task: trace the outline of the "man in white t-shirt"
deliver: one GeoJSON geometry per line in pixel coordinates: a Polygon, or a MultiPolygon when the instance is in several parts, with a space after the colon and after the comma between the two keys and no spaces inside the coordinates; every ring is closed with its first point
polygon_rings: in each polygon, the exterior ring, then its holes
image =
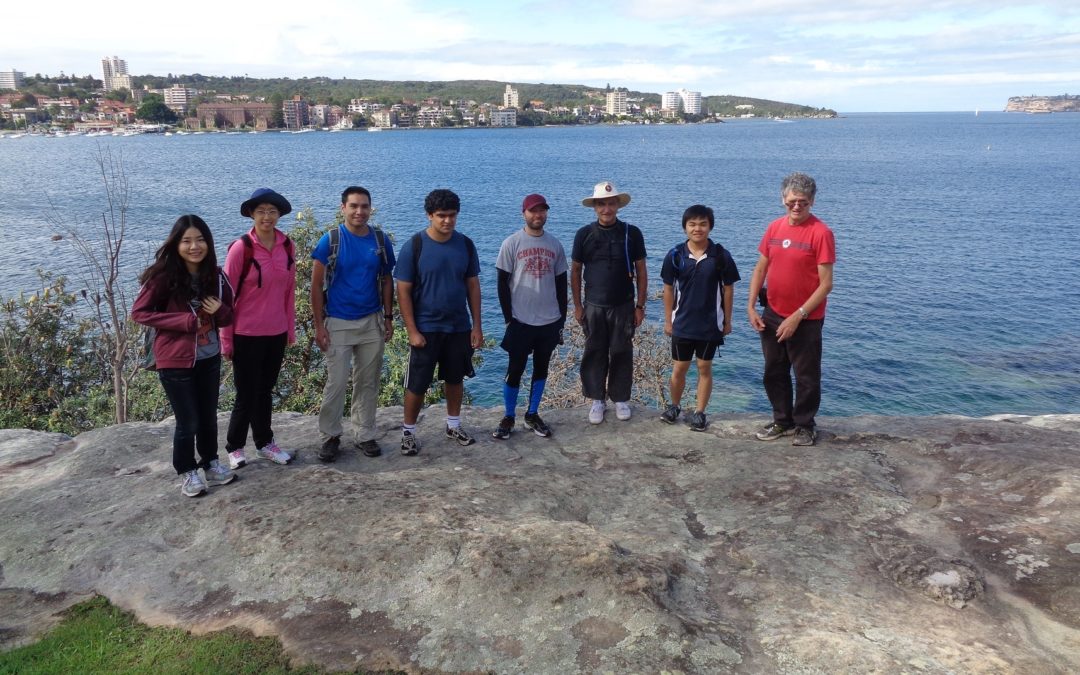
{"type": "Polygon", "coordinates": [[[567,263],[563,247],[555,237],[544,230],[549,207],[543,195],[531,194],[523,198],[522,209],[525,226],[510,236],[502,243],[497,260],[498,294],[506,329],[501,345],[509,356],[507,372],[503,387],[505,414],[492,435],[497,439],[507,439],[513,430],[521,380],[530,354],[533,358],[533,370],[524,424],[539,436],[548,437],[553,432],[538,414],[552,354],[559,343],[567,312],[567,263]]]}

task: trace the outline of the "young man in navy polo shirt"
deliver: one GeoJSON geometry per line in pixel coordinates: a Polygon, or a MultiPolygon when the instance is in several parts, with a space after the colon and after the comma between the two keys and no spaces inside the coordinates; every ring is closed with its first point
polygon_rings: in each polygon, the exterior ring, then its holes
{"type": "Polygon", "coordinates": [[[664,285],[665,333],[670,336],[673,364],[670,382],[671,403],[661,415],[663,421],[671,425],[678,420],[682,411],[680,405],[691,360],[696,356],[698,378],[696,408],[689,417],[690,429],[703,432],[707,424],[705,412],[712,392],[712,362],[717,348],[731,331],[733,284],[740,279],[737,268],[728,251],[708,237],[714,226],[713,209],[703,205],[692,205],[684,212],[681,223],[688,240],[674,247],[664,258],[661,274],[664,285]]]}

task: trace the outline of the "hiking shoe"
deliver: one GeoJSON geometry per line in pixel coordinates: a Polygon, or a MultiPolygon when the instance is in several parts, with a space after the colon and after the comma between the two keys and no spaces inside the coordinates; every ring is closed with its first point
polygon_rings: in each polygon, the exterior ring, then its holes
{"type": "Polygon", "coordinates": [[[502,440],[506,439],[510,436],[515,423],[515,418],[510,416],[504,416],[497,427],[492,433],[493,438],[502,440]]]}
{"type": "Polygon", "coordinates": [[[275,440],[271,440],[268,444],[256,450],[257,457],[269,460],[277,464],[286,465],[292,460],[291,456],[277,445],[275,440]]]}
{"type": "Polygon", "coordinates": [[[524,417],[525,426],[533,430],[536,435],[543,437],[549,437],[552,435],[552,431],[549,426],[545,423],[537,413],[526,413],[524,417]]]}
{"type": "Polygon", "coordinates": [[[797,427],[794,433],[794,437],[792,443],[793,446],[811,446],[815,445],[817,434],[814,428],[797,427]]]}
{"type": "Polygon", "coordinates": [[[705,413],[700,411],[696,411],[690,415],[689,426],[692,431],[704,431],[707,425],[707,419],[705,413]]]}
{"type": "Polygon", "coordinates": [[[337,458],[340,452],[340,436],[334,436],[326,439],[323,443],[317,454],[318,459],[325,463],[334,462],[337,458]]]}
{"type": "Polygon", "coordinates": [[[661,415],[661,421],[662,421],[668,424],[674,424],[679,418],[682,412],[680,406],[670,403],[661,415]]]}
{"type": "Polygon", "coordinates": [[[374,439],[360,442],[357,446],[365,457],[377,457],[382,454],[381,449],[374,439]]]}
{"type": "Polygon", "coordinates": [[[204,471],[205,475],[205,482],[207,486],[225,485],[233,481],[237,476],[228,468],[222,466],[218,460],[214,459],[204,471]]]}
{"type": "Polygon", "coordinates": [[[461,446],[467,446],[475,443],[475,438],[474,438],[460,426],[453,428],[447,426],[445,432],[446,437],[456,440],[461,446]]]}
{"type": "Polygon", "coordinates": [[[244,450],[241,448],[227,453],[231,469],[234,470],[242,467],[246,465],[246,456],[244,450]]]}
{"type": "Polygon", "coordinates": [[[629,420],[631,417],[631,408],[628,402],[616,402],[615,405],[617,419],[623,421],[629,420]]]}
{"type": "Polygon", "coordinates": [[[197,470],[190,470],[184,474],[182,485],[181,487],[183,495],[189,497],[197,497],[205,493],[208,490],[206,484],[200,476],[197,470]]]}
{"type": "Polygon", "coordinates": [[[401,455],[414,456],[418,454],[421,447],[420,443],[413,433],[406,431],[402,431],[401,450],[401,455]]]}
{"type": "Polygon", "coordinates": [[[795,432],[793,427],[786,427],[775,422],[765,426],[761,431],[756,433],[756,439],[764,441],[769,441],[776,440],[782,437],[794,434],[795,432]]]}
{"type": "Polygon", "coordinates": [[[599,424],[603,422],[606,408],[604,401],[598,400],[594,400],[591,407],[588,418],[591,424],[599,424]]]}

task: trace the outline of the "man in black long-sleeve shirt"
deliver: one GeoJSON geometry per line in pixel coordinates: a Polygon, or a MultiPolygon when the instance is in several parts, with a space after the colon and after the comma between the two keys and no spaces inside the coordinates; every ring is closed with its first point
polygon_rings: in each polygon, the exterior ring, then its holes
{"type": "Polygon", "coordinates": [[[533,369],[527,411],[524,417],[525,425],[541,437],[551,436],[551,430],[538,414],[552,354],[558,343],[567,313],[567,263],[563,247],[554,236],[544,231],[549,207],[543,195],[531,194],[523,199],[522,208],[525,226],[502,242],[496,265],[498,277],[498,293],[506,329],[501,345],[509,357],[503,389],[505,414],[492,435],[498,439],[507,439],[513,430],[520,385],[529,356],[533,356],[533,369]]]}

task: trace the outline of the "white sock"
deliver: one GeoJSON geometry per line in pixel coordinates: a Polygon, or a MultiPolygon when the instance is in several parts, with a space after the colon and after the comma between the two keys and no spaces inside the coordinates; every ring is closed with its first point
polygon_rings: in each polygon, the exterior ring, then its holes
{"type": "Polygon", "coordinates": [[[459,428],[461,425],[461,420],[460,416],[452,416],[448,415],[446,418],[446,423],[448,428],[453,429],[459,428]]]}
{"type": "Polygon", "coordinates": [[[411,434],[415,434],[416,424],[404,424],[403,422],[402,428],[403,432],[406,432],[411,434]]]}

